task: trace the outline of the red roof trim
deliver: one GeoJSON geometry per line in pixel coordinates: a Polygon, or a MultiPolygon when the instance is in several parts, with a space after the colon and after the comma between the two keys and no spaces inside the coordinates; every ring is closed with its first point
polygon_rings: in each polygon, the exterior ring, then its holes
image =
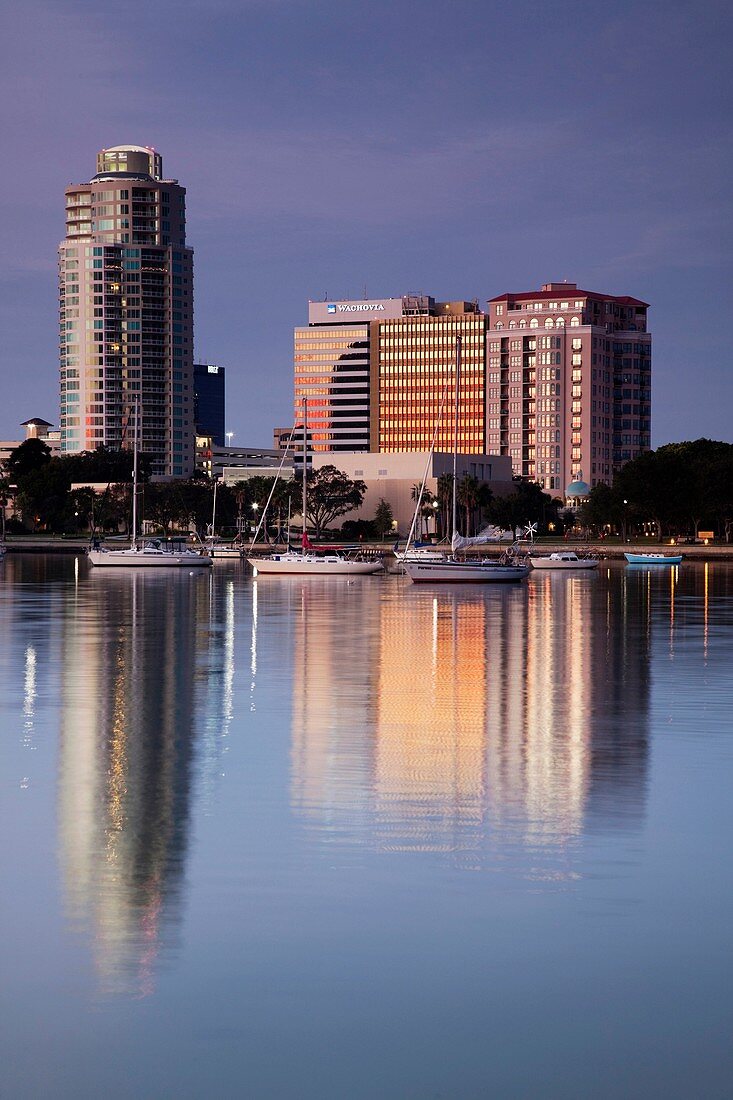
{"type": "MultiPolygon", "coordinates": [[[[576,288],[567,291],[568,301],[571,297],[575,300],[584,297],[615,302],[619,304],[649,307],[648,303],[630,296],[618,296],[583,290],[576,288]]],[[[489,304],[507,301],[530,300],[560,300],[563,293],[556,291],[536,291],[517,293],[508,292],[487,300],[489,304]]]]}

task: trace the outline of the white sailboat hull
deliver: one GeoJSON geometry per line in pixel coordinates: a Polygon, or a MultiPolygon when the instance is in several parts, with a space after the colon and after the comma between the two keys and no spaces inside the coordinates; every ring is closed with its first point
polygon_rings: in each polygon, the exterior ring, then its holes
{"type": "Polygon", "coordinates": [[[131,568],[140,567],[171,568],[198,568],[212,566],[212,559],[208,556],[199,554],[193,551],[172,552],[130,548],[125,550],[90,550],[87,555],[90,564],[94,566],[131,568]]]}
{"type": "Polygon", "coordinates": [[[255,575],[276,574],[341,575],[367,575],[383,571],[382,561],[352,561],[337,555],[327,555],[320,557],[316,555],[289,552],[291,553],[275,554],[265,558],[251,558],[247,559],[253,570],[255,575]]]}
{"type": "Polygon", "coordinates": [[[530,574],[527,566],[504,565],[489,561],[461,561],[453,559],[448,559],[441,563],[406,561],[404,567],[406,572],[414,583],[515,583],[524,579],[530,574]]]}

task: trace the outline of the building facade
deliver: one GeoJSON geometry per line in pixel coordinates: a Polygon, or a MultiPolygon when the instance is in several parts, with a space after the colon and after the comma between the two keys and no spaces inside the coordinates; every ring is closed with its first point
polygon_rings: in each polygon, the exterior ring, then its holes
{"type": "Polygon", "coordinates": [[[309,324],[295,329],[295,423],[302,422],[303,398],[308,398],[309,449],[314,453],[369,451],[393,452],[429,450],[438,418],[441,422],[435,443],[438,450],[453,449],[456,339],[462,338],[462,411],[459,430],[459,450],[464,453],[483,453],[485,440],[485,336],[487,319],[475,302],[440,303],[428,295],[405,295],[399,298],[309,303],[309,324]]]}
{"type": "Polygon", "coordinates": [[[457,450],[462,454],[486,454],[485,396],[486,317],[475,303],[463,301],[444,303],[425,298],[423,310],[380,322],[375,336],[374,413],[372,437],[377,451],[391,453],[429,450],[433,444],[438,451],[452,452],[454,448],[457,343],[461,340],[461,371],[457,450]]]}
{"type": "Polygon", "coordinates": [[[584,478],[591,487],[601,482],[611,483],[616,469],[651,446],[651,336],[647,330],[647,304],[635,298],[584,291],[572,283],[547,283],[537,292],[500,294],[489,302],[489,317],[486,383],[486,450],[511,457],[513,473],[536,481],[548,492],[561,494],[569,483],[584,478]]]}
{"type": "Polygon", "coordinates": [[[404,308],[403,298],[358,301],[308,302],[308,325],[295,328],[294,344],[294,422],[302,423],[303,400],[307,399],[309,446],[312,452],[367,451],[371,449],[372,379],[372,356],[373,334],[380,318],[401,316],[404,308]]]}
{"type": "Polygon", "coordinates": [[[97,157],[97,172],[89,182],[66,188],[66,236],[59,249],[60,325],[60,421],[62,454],[90,450],[102,445],[115,449],[132,446],[133,409],[139,400],[141,449],[150,456],[154,476],[188,477],[194,469],[193,368],[193,251],[185,245],[185,190],[176,180],[163,178],[161,156],[151,148],[121,146],[102,150],[97,157]]]}
{"type": "Polygon", "coordinates": [[[194,419],[196,434],[211,437],[217,447],[225,447],[225,397],[226,373],[224,367],[207,364],[194,364],[194,419]]]}

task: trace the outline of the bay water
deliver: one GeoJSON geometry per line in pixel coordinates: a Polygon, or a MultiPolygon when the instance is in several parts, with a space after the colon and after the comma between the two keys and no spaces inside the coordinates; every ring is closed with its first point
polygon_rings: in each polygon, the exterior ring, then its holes
{"type": "Polygon", "coordinates": [[[10,1097],[275,1097],[279,1098],[728,1097],[732,1089],[733,564],[683,563],[678,569],[605,563],[594,574],[535,573],[516,587],[413,586],[405,577],[251,577],[239,563],[218,563],[212,571],[92,570],[81,555],[8,555],[0,567],[0,1095],[10,1097]]]}

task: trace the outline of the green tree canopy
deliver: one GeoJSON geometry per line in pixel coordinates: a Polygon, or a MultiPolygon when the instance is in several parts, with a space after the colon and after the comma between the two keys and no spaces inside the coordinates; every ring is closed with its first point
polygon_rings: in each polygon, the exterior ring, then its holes
{"type": "Polygon", "coordinates": [[[366,490],[365,481],[352,479],[332,465],[326,465],[318,469],[307,471],[307,508],[308,518],[314,526],[316,537],[338,517],[361,507],[366,490]]]}
{"type": "Polygon", "coordinates": [[[10,452],[6,465],[11,482],[17,484],[24,475],[36,470],[50,462],[51,458],[51,451],[48,445],[40,438],[31,438],[25,440],[10,452]]]}

